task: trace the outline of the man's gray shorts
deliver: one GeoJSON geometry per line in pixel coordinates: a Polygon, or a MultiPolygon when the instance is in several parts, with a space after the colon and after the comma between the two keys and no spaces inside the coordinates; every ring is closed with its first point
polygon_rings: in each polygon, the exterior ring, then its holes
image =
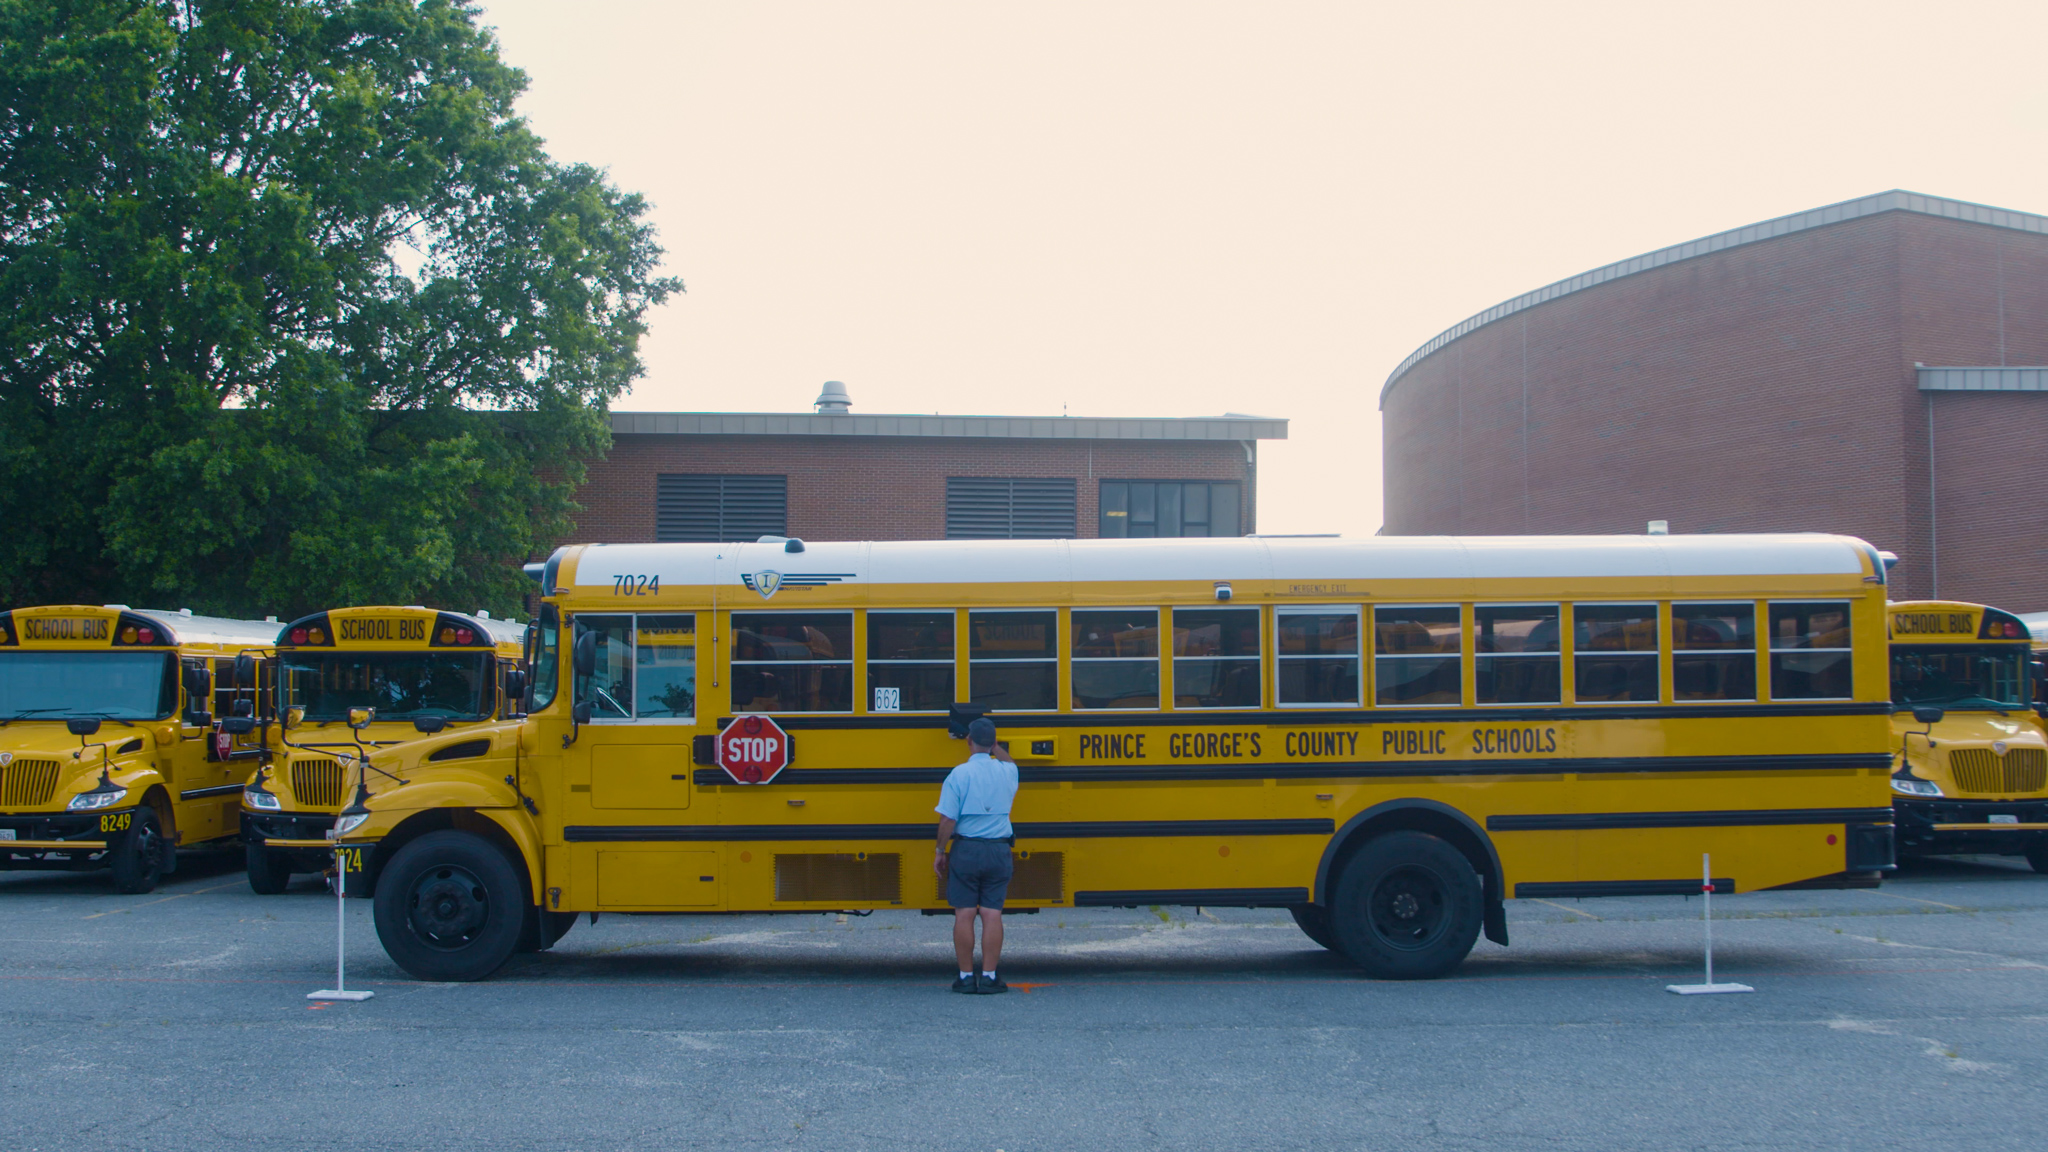
{"type": "Polygon", "coordinates": [[[971,908],[1002,909],[1013,870],[1011,845],[1004,841],[975,840],[956,838],[952,843],[948,858],[946,890],[949,905],[956,909],[971,908]]]}

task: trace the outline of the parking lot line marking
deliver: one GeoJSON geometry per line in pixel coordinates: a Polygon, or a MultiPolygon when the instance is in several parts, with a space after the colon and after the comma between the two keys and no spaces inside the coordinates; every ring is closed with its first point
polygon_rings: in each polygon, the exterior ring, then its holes
{"type": "Polygon", "coordinates": [[[1603,919],[1599,916],[1546,899],[1538,898],[1531,898],[1532,902],[1544,904],[1597,922],[1603,919]]]}
{"type": "Polygon", "coordinates": [[[1880,896],[1932,905],[1953,910],[1969,912],[1971,909],[1960,906],[1919,898],[1904,896],[1893,893],[1870,889],[1853,889],[1871,895],[1880,896]]]}
{"type": "Polygon", "coordinates": [[[208,888],[175,894],[124,908],[119,908],[88,915],[81,919],[89,920],[121,912],[131,911],[136,908],[145,907],[195,895],[236,887],[239,884],[231,883],[208,888]]]}

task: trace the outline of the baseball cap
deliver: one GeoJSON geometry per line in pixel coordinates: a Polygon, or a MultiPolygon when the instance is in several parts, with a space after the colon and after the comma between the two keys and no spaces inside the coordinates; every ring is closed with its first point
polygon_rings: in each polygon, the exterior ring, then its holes
{"type": "Polygon", "coordinates": [[[982,746],[993,746],[996,739],[996,727],[993,721],[985,717],[979,717],[970,723],[967,730],[967,739],[972,744],[982,746]]]}

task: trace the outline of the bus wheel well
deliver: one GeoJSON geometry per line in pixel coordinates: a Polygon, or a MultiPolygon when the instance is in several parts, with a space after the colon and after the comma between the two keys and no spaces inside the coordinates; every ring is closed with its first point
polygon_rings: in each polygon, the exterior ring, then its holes
{"type": "Polygon", "coordinates": [[[493,844],[515,865],[514,871],[520,876],[527,903],[536,903],[521,850],[510,835],[494,821],[468,809],[452,808],[429,808],[410,816],[378,841],[368,868],[368,875],[361,896],[373,896],[382,867],[401,849],[413,840],[434,831],[451,830],[467,832],[478,836],[493,844]]]}
{"type": "Polygon", "coordinates": [[[161,784],[154,784],[146,790],[142,799],[142,803],[154,809],[159,821],[160,832],[168,843],[175,845],[177,841],[177,830],[175,820],[175,810],[167,790],[161,784]]]}
{"type": "Polygon", "coordinates": [[[1328,901],[1330,888],[1350,857],[1374,838],[1393,831],[1416,831],[1436,836],[1454,846],[1469,862],[1481,881],[1485,906],[1484,931],[1487,938],[1503,946],[1507,945],[1502,868],[1489,838],[1471,818],[1448,806],[1433,801],[1414,799],[1389,801],[1370,808],[1348,820],[1327,845],[1316,879],[1314,896],[1318,904],[1328,901]]]}

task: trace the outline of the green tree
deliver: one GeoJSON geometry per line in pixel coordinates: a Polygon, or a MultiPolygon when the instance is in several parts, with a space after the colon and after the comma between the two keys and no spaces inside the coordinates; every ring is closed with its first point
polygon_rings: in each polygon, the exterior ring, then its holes
{"type": "Polygon", "coordinates": [[[637,374],[644,313],[681,286],[656,274],[660,255],[642,198],[615,190],[595,168],[554,163],[512,107],[525,82],[464,0],[0,0],[0,598],[11,604],[68,601],[168,604],[236,614],[383,601],[508,610],[527,587],[516,566],[569,531],[583,461],[608,449],[607,406],[637,374]]]}

